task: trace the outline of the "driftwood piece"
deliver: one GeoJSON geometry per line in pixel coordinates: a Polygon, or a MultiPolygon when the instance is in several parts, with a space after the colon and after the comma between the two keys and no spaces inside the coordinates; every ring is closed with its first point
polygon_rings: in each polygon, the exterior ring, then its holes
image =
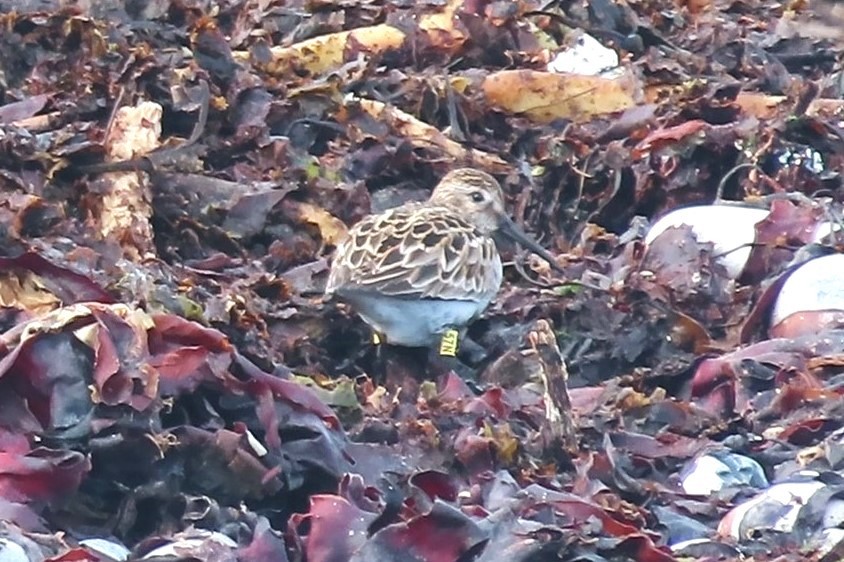
{"type": "Polygon", "coordinates": [[[528,341],[531,347],[536,354],[541,367],[540,372],[544,386],[544,397],[546,412],[545,419],[541,431],[546,437],[546,442],[551,447],[558,445],[563,447],[567,452],[575,452],[577,447],[577,439],[574,422],[572,418],[572,409],[567,387],[568,374],[566,365],[556,341],[556,337],[548,321],[540,318],[528,335],[528,341]]]}

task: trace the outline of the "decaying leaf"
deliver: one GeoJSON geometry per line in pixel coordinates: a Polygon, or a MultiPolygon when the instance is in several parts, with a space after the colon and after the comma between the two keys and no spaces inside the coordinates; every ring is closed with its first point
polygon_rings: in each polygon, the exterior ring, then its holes
{"type": "MultiPolygon", "coordinates": [[[[417,40],[399,28],[390,24],[385,23],[322,35],[286,46],[275,46],[270,49],[270,61],[261,66],[266,72],[281,77],[287,77],[298,71],[305,71],[313,75],[320,74],[337,69],[360,52],[380,56],[403,47],[409,50],[413,47],[407,42],[417,40]]],[[[437,47],[448,50],[455,50],[465,42],[465,34],[455,26],[456,21],[455,14],[465,0],[448,0],[445,6],[430,13],[423,13],[416,22],[420,31],[428,36],[428,40],[437,47]]],[[[250,58],[250,54],[243,52],[235,52],[235,59],[246,63],[250,58]]]]}
{"type": "Polygon", "coordinates": [[[498,156],[486,153],[477,149],[468,148],[449,138],[439,130],[426,123],[399,109],[377,101],[353,97],[348,97],[345,104],[351,109],[359,108],[378,120],[386,123],[394,130],[396,134],[409,140],[412,144],[421,148],[430,148],[439,150],[447,157],[467,164],[471,163],[492,171],[503,171],[507,169],[506,163],[498,156]]]}
{"type": "MultiPolygon", "coordinates": [[[[127,255],[136,259],[153,252],[153,235],[150,221],[152,214],[150,189],[146,175],[138,172],[110,172],[99,180],[99,188],[103,193],[99,206],[98,227],[99,234],[105,239],[115,239],[120,243],[127,255]]],[[[134,107],[122,107],[116,112],[107,141],[108,157],[110,161],[132,160],[149,152],[158,147],[161,130],[162,107],[155,102],[145,101],[134,107]]]]}
{"type": "Polygon", "coordinates": [[[487,102],[494,108],[517,114],[523,114],[538,122],[547,122],[561,118],[582,122],[601,115],[625,110],[637,104],[641,96],[637,91],[641,88],[630,75],[620,78],[605,78],[597,76],[570,75],[528,70],[505,70],[492,73],[483,80],[482,89],[487,102]]]}
{"type": "Polygon", "coordinates": [[[295,206],[301,221],[316,226],[319,230],[321,238],[326,245],[335,246],[347,235],[347,229],[344,223],[332,215],[324,209],[310,203],[303,203],[296,203],[295,206]]]}
{"type": "Polygon", "coordinates": [[[404,32],[388,24],[379,24],[374,26],[339,32],[315,37],[287,47],[274,47],[271,51],[272,61],[266,65],[266,71],[274,75],[284,76],[295,70],[305,70],[312,74],[318,74],[340,67],[346,60],[347,52],[356,47],[366,52],[381,53],[401,47],[406,37],[404,32]]]}
{"type": "Polygon", "coordinates": [[[43,287],[36,276],[27,273],[22,277],[15,273],[10,271],[0,275],[0,306],[7,308],[15,307],[24,309],[36,315],[42,314],[54,309],[60,305],[60,299],[43,287]]]}

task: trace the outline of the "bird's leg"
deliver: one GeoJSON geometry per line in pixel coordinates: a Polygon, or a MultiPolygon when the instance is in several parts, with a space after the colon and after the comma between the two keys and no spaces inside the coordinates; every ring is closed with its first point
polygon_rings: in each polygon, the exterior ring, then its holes
{"type": "Polygon", "coordinates": [[[488,353],[486,349],[474,341],[465,334],[461,340],[457,356],[464,363],[475,368],[484,361],[488,356],[488,353]]]}
{"type": "Polygon", "coordinates": [[[371,340],[375,350],[375,356],[372,367],[372,379],[377,384],[383,383],[386,379],[387,372],[386,363],[386,359],[384,355],[384,339],[382,335],[374,331],[371,340]]]}
{"type": "Polygon", "coordinates": [[[461,347],[460,343],[464,340],[457,329],[452,327],[444,331],[436,348],[431,348],[429,358],[429,363],[433,368],[434,373],[438,375],[444,372],[453,371],[468,383],[471,383],[477,377],[474,371],[457,357],[461,347]]]}

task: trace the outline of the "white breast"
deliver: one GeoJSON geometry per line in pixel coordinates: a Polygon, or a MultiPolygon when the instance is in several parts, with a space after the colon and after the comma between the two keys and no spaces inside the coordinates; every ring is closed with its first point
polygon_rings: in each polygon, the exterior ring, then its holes
{"type": "Polygon", "coordinates": [[[382,296],[357,296],[353,305],[364,321],[386,337],[387,343],[411,347],[422,347],[436,344],[441,334],[447,329],[453,327],[461,328],[483,312],[491,300],[479,301],[420,299],[404,299],[382,296]]]}

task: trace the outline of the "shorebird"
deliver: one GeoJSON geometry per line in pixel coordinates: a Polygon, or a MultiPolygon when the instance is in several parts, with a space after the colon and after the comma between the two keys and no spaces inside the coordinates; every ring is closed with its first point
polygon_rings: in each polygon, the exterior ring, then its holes
{"type": "Polygon", "coordinates": [[[325,293],[349,304],[372,329],[374,342],[409,347],[430,347],[439,343],[439,355],[449,357],[456,356],[459,338],[469,324],[481,315],[499,291],[502,281],[502,262],[493,237],[498,232],[536,253],[559,270],[552,256],[518,227],[506,213],[501,186],[490,174],[470,168],[460,168],[445,174],[426,202],[412,202],[364,218],[355,225],[336,249],[325,293]]]}

